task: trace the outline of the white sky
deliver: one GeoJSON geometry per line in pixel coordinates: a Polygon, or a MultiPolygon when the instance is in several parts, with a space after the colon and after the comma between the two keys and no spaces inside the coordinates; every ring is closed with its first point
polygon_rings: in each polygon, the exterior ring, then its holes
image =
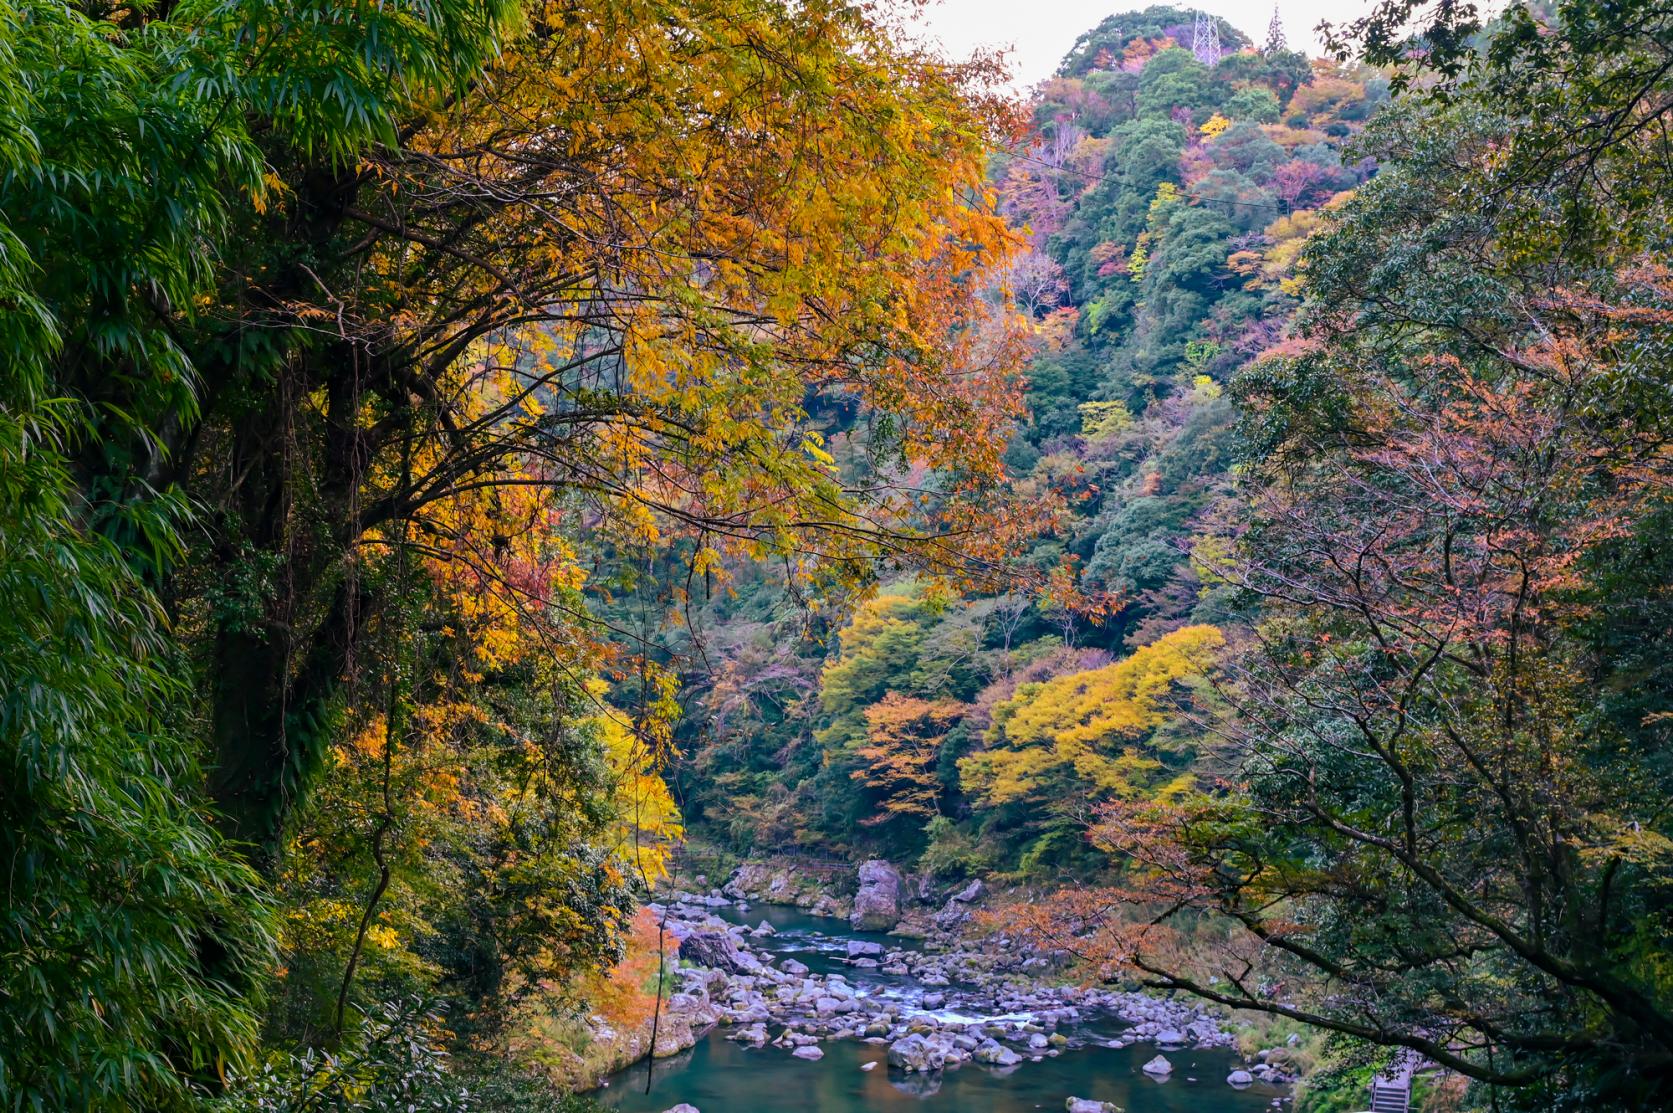
{"type": "MultiPolygon", "coordinates": [[[[952,55],[964,55],[979,47],[1008,47],[1014,86],[1023,90],[1050,75],[1079,35],[1115,12],[1141,9],[1163,0],[930,0],[921,21],[930,36],[940,41],[952,55]]],[[[1345,22],[1368,11],[1372,0],[1280,0],[1280,13],[1290,45],[1314,57],[1323,54],[1323,47],[1313,29],[1322,20],[1345,22]]],[[[1263,42],[1272,12],[1271,0],[1200,0],[1200,6],[1188,0],[1174,0],[1175,6],[1188,10],[1197,5],[1225,19],[1258,43],[1263,42]]]]}

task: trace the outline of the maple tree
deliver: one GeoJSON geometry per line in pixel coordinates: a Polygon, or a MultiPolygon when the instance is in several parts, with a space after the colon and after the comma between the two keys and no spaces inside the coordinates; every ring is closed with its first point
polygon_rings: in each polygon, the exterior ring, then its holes
{"type": "MultiPolygon", "coordinates": [[[[978,156],[996,117],[966,90],[985,76],[910,53],[843,4],[802,10],[656,4],[548,9],[484,74],[478,88],[358,169],[292,192],[259,219],[275,229],[323,210],[304,242],[333,259],[253,258],[237,264],[229,336],[261,337],[260,354],[216,339],[201,364],[215,399],[175,462],[193,494],[228,506],[227,530],[209,552],[234,565],[279,556],[285,588],[236,623],[215,622],[216,798],[242,836],[269,842],[319,759],[314,722],[339,695],[338,677],[355,650],[356,616],[376,608],[357,565],[376,560],[405,522],[430,561],[465,561],[500,603],[527,615],[573,610],[505,564],[531,524],[547,547],[560,522],[592,516],[591,529],[630,547],[689,537],[698,574],[727,554],[788,559],[803,580],[851,580],[884,556],[949,567],[976,546],[974,494],[1000,476],[997,444],[1016,411],[1009,342],[965,277],[1008,251],[1011,238],[983,198],[978,156]],[[809,392],[847,396],[891,420],[888,450],[946,475],[933,498],[883,481],[852,487],[837,474],[804,410],[809,392]],[[254,409],[230,399],[258,373],[290,385],[254,409]],[[221,490],[214,463],[223,449],[242,462],[238,486],[221,490]],[[472,527],[523,516],[522,529],[472,527]],[[915,542],[907,513],[932,523],[915,542]]],[[[583,619],[552,640],[585,665],[583,619]]],[[[979,540],[1003,553],[1004,526],[979,540]]]]}
{"type": "MultiPolygon", "coordinates": [[[[488,1007],[613,955],[636,889],[654,882],[680,825],[663,780],[675,709],[666,674],[600,620],[596,556],[672,549],[696,578],[725,575],[729,560],[778,560],[798,588],[857,590],[885,563],[965,581],[993,574],[1034,513],[994,502],[1004,436],[1022,411],[1014,370],[1027,333],[982,277],[1018,245],[985,189],[984,150],[1012,129],[991,60],[954,63],[917,47],[876,10],[845,3],[274,4],[237,1],[90,12],[35,4],[0,18],[0,43],[33,92],[3,97],[5,313],[21,354],[6,390],[8,446],[55,495],[16,503],[100,590],[83,601],[126,632],[84,645],[91,679],[127,676],[128,703],[64,737],[60,766],[85,760],[94,783],[132,785],[146,827],[95,832],[76,852],[129,860],[172,897],[132,905],[167,941],[144,943],[145,978],[109,992],[128,1020],[96,1038],[101,1007],[49,980],[15,1016],[62,1018],[79,1082],[52,1071],[49,1045],[9,1039],[5,1074],[46,1105],[76,1105],[110,1078],[127,1077],[159,1108],[220,1087],[254,1044],[256,993],[271,955],[259,888],[284,894],[274,1032],[302,1044],[343,1041],[378,998],[454,978],[488,1007]],[[841,467],[826,447],[824,415],[844,409],[867,420],[868,466],[841,467]],[[193,694],[163,718],[163,658],[193,694]],[[112,754],[155,752],[149,771],[112,754]]],[[[67,799],[17,799],[18,852],[31,862],[67,799]]],[[[31,635],[7,640],[8,692],[32,690],[31,635]]],[[[62,946],[107,952],[94,914],[62,946]]],[[[35,910],[8,921],[32,938],[35,910]]],[[[31,565],[10,549],[7,576],[31,565]]]]}
{"type": "Polygon", "coordinates": [[[856,756],[866,764],[851,774],[882,794],[879,814],[866,821],[876,824],[898,816],[927,818],[939,814],[941,789],[937,768],[947,727],[962,714],[962,705],[952,700],[927,700],[891,693],[865,709],[867,743],[857,749],[856,756]]]}

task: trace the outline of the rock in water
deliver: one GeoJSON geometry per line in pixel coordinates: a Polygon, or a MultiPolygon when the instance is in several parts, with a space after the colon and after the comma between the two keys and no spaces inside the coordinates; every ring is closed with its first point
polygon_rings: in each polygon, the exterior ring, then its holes
{"type": "Polygon", "coordinates": [[[1250,1072],[1240,1069],[1232,1071],[1227,1078],[1228,1084],[1239,1088],[1251,1085],[1254,1080],[1250,1072]]]}
{"type": "Polygon", "coordinates": [[[859,889],[854,898],[850,922],[857,930],[886,931],[894,928],[901,918],[901,897],[902,879],[898,870],[886,860],[874,859],[863,862],[858,871],[859,889]]]}
{"type": "Polygon", "coordinates": [[[1074,1097],[1068,1097],[1065,1106],[1068,1113],[1123,1113],[1122,1108],[1112,1103],[1089,1099],[1074,1097]]]}
{"type": "Polygon", "coordinates": [[[1165,1057],[1158,1055],[1142,1066],[1143,1072],[1154,1077],[1164,1077],[1172,1073],[1172,1065],[1165,1057]]]}
{"type": "Polygon", "coordinates": [[[680,1103],[664,1111],[664,1113],[701,1113],[696,1107],[687,1103],[680,1103]]]}
{"type": "Polygon", "coordinates": [[[889,1045],[886,1055],[889,1065],[907,1072],[926,1072],[941,1069],[945,1062],[945,1049],[933,1044],[918,1034],[911,1034],[889,1045]]]}
{"type": "Polygon", "coordinates": [[[794,959],[786,958],[779,963],[779,969],[785,973],[794,976],[803,976],[809,973],[809,967],[794,959]]]}
{"type": "Polygon", "coordinates": [[[655,1041],[650,1052],[653,1058],[666,1058],[684,1051],[695,1045],[697,1038],[690,1019],[676,1014],[668,1014],[659,1025],[655,1041]]]}
{"type": "Polygon", "coordinates": [[[698,965],[731,973],[751,973],[759,969],[759,962],[752,956],[740,951],[736,941],[730,933],[714,931],[701,931],[687,936],[680,942],[679,957],[698,965]]]}
{"type": "Polygon", "coordinates": [[[989,1065],[1004,1067],[1014,1066],[1022,1061],[1022,1055],[990,1038],[982,1042],[973,1052],[972,1056],[977,1062],[989,1065]]]}
{"type": "Polygon", "coordinates": [[[870,1071],[876,1068],[877,1062],[873,1060],[871,1061],[867,1061],[861,1064],[859,1069],[863,1071],[870,1071]]]}
{"type": "Polygon", "coordinates": [[[796,1048],[792,1053],[793,1056],[805,1060],[817,1060],[822,1059],[824,1054],[821,1048],[816,1045],[804,1045],[796,1048]]]}

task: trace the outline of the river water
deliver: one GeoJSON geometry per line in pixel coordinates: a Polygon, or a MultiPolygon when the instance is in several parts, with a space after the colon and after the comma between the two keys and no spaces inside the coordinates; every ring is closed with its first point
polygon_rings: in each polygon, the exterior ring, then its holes
{"type": "MultiPolygon", "coordinates": [[[[1167,1052],[1175,1068],[1170,1079],[1157,1083],[1139,1069],[1158,1051],[1144,1042],[1117,1050],[1092,1042],[1057,1056],[1002,1069],[971,1063],[932,1074],[904,1073],[887,1066],[884,1045],[851,1040],[823,1041],[824,1058],[816,1061],[797,1060],[785,1048],[747,1047],[725,1039],[728,1028],[721,1026],[683,1054],[649,1064],[643,1062],[610,1078],[593,1096],[621,1113],[658,1113],[684,1101],[707,1113],[855,1113],[872,1110],[921,1113],[1010,1113],[1063,1109],[1068,1095],[1112,1102],[1131,1113],[1260,1113],[1286,1091],[1261,1084],[1239,1092],[1224,1082],[1237,1063],[1231,1052],[1216,1050],[1167,1052]]],[[[812,916],[790,907],[755,905],[746,914],[720,908],[717,913],[736,922],[770,922],[778,934],[750,940],[754,949],[800,960],[814,972],[840,972],[865,995],[884,997],[916,1008],[925,990],[912,979],[850,968],[841,962],[848,939],[871,939],[897,950],[911,944],[896,937],[853,932],[845,921],[812,916]]],[[[1124,1025],[1114,1018],[1063,1031],[1080,1042],[1117,1035],[1124,1025]]]]}

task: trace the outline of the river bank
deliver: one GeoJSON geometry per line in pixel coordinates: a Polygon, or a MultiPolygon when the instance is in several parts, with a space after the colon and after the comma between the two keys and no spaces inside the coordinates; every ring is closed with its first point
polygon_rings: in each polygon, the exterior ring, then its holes
{"type": "Polygon", "coordinates": [[[679,1038],[657,1047],[660,1061],[617,1076],[599,1096],[623,1110],[651,1110],[656,1097],[696,1091],[762,1111],[786,1068],[802,1087],[816,1080],[830,1098],[785,1109],[885,1109],[872,1082],[831,1077],[840,1070],[878,1076],[891,1091],[920,1101],[944,1093],[966,1111],[1037,1108],[1046,1089],[1059,1091],[1048,1107],[1061,1107],[1070,1097],[1116,1101],[1132,1111],[1175,1107],[1163,1094],[1194,1093],[1192,1108],[1242,1112],[1283,1104],[1292,1078],[1283,1047],[1243,1060],[1225,1020],[1188,1003],[1065,982],[1063,956],[1036,951],[1024,941],[983,937],[965,929],[988,895],[980,881],[940,889],[879,862],[864,863],[847,879],[806,880],[793,860],[745,863],[717,887],[669,891],[659,909],[679,947],[678,985],[664,1013],[679,1038]],[[649,1073],[653,1092],[635,1100],[649,1073]]]}

